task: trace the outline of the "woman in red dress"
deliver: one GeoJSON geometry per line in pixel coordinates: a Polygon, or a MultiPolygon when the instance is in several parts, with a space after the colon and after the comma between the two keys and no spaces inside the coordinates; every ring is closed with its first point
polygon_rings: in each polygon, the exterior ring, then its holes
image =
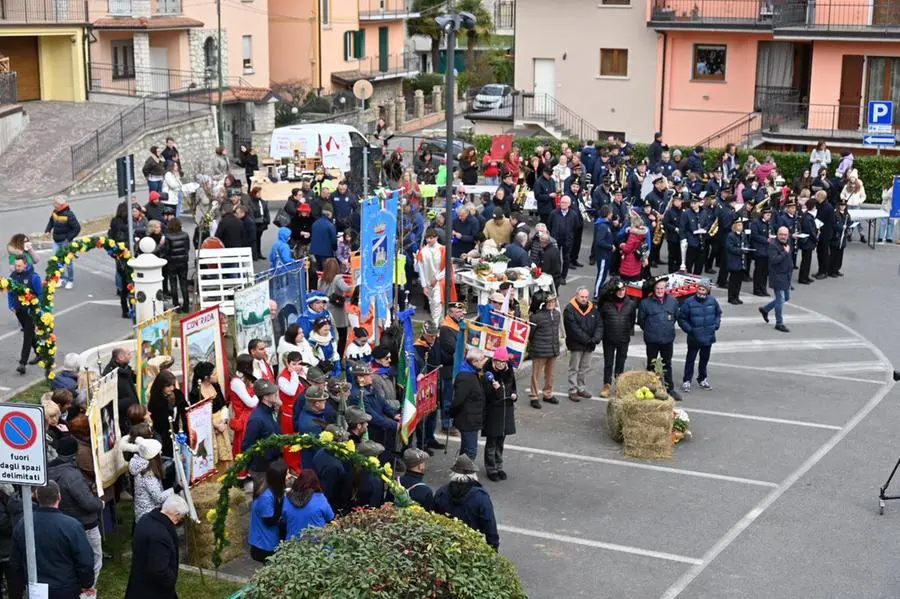
{"type": "Polygon", "coordinates": [[[240,453],[247,423],[251,413],[258,403],[252,386],[256,379],[253,373],[253,358],[248,354],[242,354],[237,357],[235,373],[230,382],[229,389],[229,401],[234,415],[228,424],[234,432],[233,443],[233,453],[236,457],[240,453]]]}

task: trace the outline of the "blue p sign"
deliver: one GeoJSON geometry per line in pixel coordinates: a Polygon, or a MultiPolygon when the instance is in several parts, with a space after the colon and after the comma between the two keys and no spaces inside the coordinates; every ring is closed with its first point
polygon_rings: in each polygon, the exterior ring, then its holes
{"type": "Polygon", "coordinates": [[[868,104],[868,125],[891,125],[893,121],[893,101],[870,101],[868,104]]]}

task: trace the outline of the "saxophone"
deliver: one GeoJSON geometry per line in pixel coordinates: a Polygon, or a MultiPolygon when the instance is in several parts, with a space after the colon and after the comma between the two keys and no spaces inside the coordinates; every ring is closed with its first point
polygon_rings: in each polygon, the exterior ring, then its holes
{"type": "Polygon", "coordinates": [[[657,217],[656,221],[657,223],[657,227],[653,234],[652,241],[653,245],[660,246],[665,236],[665,230],[663,224],[663,217],[654,209],[653,212],[657,217]]]}

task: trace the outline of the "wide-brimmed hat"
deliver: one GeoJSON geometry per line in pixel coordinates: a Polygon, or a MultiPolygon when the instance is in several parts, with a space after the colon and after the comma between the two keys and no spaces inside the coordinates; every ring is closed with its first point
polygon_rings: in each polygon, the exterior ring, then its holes
{"type": "Polygon", "coordinates": [[[402,457],[403,462],[407,469],[412,469],[426,462],[429,456],[427,452],[416,448],[410,448],[405,450],[402,457]]]}
{"type": "Polygon", "coordinates": [[[451,468],[451,471],[458,474],[473,474],[477,473],[477,469],[473,461],[465,454],[460,454],[451,468]]]}
{"type": "Polygon", "coordinates": [[[273,395],[278,393],[278,387],[276,386],[270,381],[266,379],[259,379],[253,383],[253,387],[254,393],[257,398],[261,398],[268,395],[273,395]]]}
{"type": "Polygon", "coordinates": [[[348,406],[344,415],[349,427],[359,424],[366,423],[372,420],[372,416],[356,406],[348,406]]]}

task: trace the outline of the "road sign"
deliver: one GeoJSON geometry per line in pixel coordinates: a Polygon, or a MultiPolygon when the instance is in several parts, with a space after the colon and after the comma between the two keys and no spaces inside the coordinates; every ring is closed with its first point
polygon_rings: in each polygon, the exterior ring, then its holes
{"type": "Polygon", "coordinates": [[[867,121],[871,133],[873,129],[879,132],[883,130],[888,131],[892,129],[893,123],[893,101],[880,101],[868,101],[867,121]]]}
{"type": "Polygon", "coordinates": [[[35,486],[44,486],[47,481],[47,471],[44,430],[44,413],[42,407],[18,404],[5,404],[0,407],[0,482],[6,483],[35,486]]]}
{"type": "Polygon", "coordinates": [[[863,138],[864,145],[889,146],[895,146],[896,140],[893,135],[868,135],[863,138]]]}
{"type": "Polygon", "coordinates": [[[890,213],[891,218],[900,218],[900,176],[895,176],[893,180],[892,197],[892,203],[890,213]]]}

